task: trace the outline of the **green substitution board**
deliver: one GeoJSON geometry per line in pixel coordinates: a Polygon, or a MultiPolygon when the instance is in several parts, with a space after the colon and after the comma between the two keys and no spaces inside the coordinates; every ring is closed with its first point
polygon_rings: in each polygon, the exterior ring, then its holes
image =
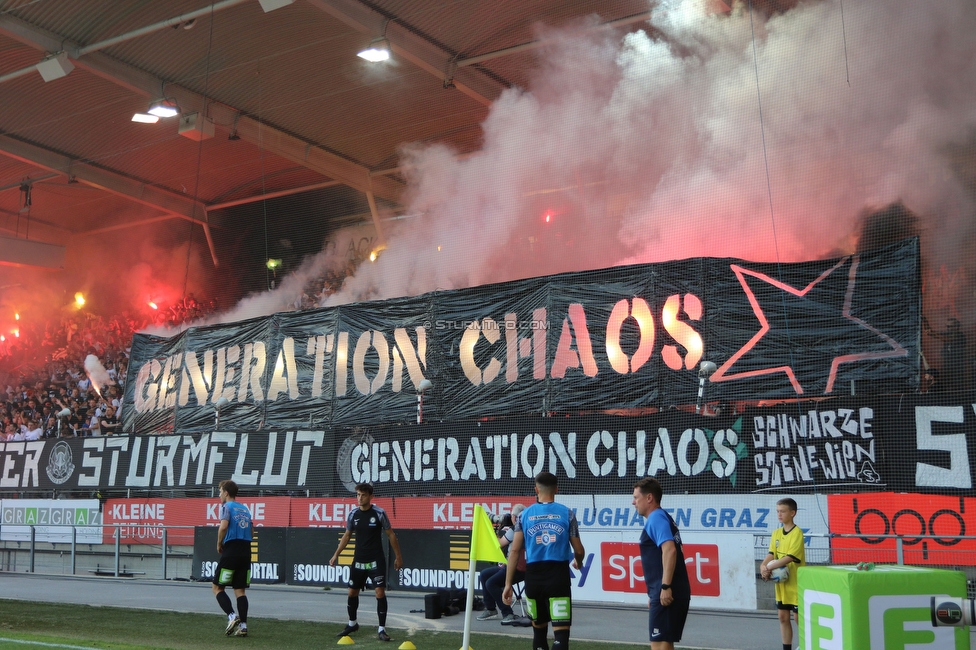
{"type": "Polygon", "coordinates": [[[966,575],[962,572],[901,566],[879,566],[862,572],[853,566],[829,567],[803,567],[798,572],[799,602],[799,647],[804,650],[919,650],[970,650],[969,628],[932,627],[930,613],[931,596],[967,597],[966,575]]]}

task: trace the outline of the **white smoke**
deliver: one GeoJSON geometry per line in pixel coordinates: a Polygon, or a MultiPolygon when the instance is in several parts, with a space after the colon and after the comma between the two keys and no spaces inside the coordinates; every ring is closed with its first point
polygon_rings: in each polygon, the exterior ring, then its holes
{"type": "Polygon", "coordinates": [[[379,245],[373,227],[360,225],[345,228],[330,235],[321,252],[304,259],[298,268],[277,277],[275,289],[252,293],[241,300],[231,309],[194,322],[183,323],[175,327],[163,325],[147,327],[144,332],[161,336],[172,336],[190,327],[233,322],[298,309],[302,302],[303,294],[308,298],[315,298],[311,294],[324,275],[330,273],[341,276],[349,271],[379,245]]]}
{"type": "Polygon", "coordinates": [[[409,215],[388,234],[388,248],[375,265],[364,265],[331,303],[414,294],[563,271],[700,256],[728,256],[767,261],[796,261],[854,249],[861,213],[900,200],[921,217],[927,257],[958,263],[969,258],[973,204],[947,151],[954,146],[972,150],[976,113],[976,5],[969,0],[912,1],[830,0],[803,4],[769,19],[739,3],[731,15],[706,15],[700,2],[665,0],[656,5],[649,29],[620,38],[598,30],[539,31],[551,43],[543,49],[529,90],[508,90],[495,102],[484,125],[484,147],[462,159],[443,146],[404,148],[410,183],[409,215]]]}
{"type": "Polygon", "coordinates": [[[85,357],[84,363],[85,371],[93,387],[100,396],[103,388],[116,384],[111,378],[97,356],[90,354],[85,357]]]}
{"type": "MultiPolygon", "coordinates": [[[[972,322],[976,301],[955,302],[976,280],[972,262],[974,189],[976,180],[976,83],[976,4],[968,0],[919,3],[914,0],[821,0],[766,17],[740,1],[730,14],[708,15],[709,0],[660,0],[646,29],[625,35],[596,29],[599,16],[558,30],[539,26],[537,36],[544,41],[528,88],[505,91],[492,106],[483,126],[483,147],[463,157],[445,146],[404,145],[400,162],[408,178],[406,217],[385,225],[386,248],[375,264],[364,264],[326,304],[404,296],[560,272],[704,256],[790,262],[854,251],[864,213],[900,200],[920,217],[924,257],[935,276],[926,279],[927,305],[972,322]]],[[[306,286],[325,271],[349,260],[328,248],[279,282],[275,290],[248,295],[233,310],[193,325],[233,321],[294,309],[306,286]]],[[[339,250],[363,233],[345,232],[339,250]]]]}

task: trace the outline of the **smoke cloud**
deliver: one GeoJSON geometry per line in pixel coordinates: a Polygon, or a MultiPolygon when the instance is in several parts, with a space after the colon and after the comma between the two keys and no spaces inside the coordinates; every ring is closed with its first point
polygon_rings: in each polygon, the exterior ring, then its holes
{"type": "MultiPolygon", "coordinates": [[[[386,245],[375,263],[363,263],[323,305],[395,297],[561,272],[701,256],[789,262],[845,254],[897,232],[920,232],[923,247],[925,303],[932,320],[954,315],[968,325],[976,320],[973,214],[976,195],[976,87],[976,6],[969,0],[920,3],[915,0],[825,0],[802,3],[785,12],[765,15],[740,2],[729,14],[709,15],[707,0],[659,0],[645,29],[625,35],[595,28],[603,19],[595,16],[558,29],[539,25],[536,36],[543,41],[527,88],[506,90],[494,103],[483,125],[483,147],[462,157],[446,146],[404,145],[400,159],[408,179],[405,214],[384,224],[385,243],[367,226],[332,235],[326,248],[277,281],[275,290],[248,295],[231,310],[194,325],[239,320],[297,308],[315,278],[344,270],[368,248],[386,245]]],[[[122,291],[141,305],[147,285],[181,286],[185,277],[202,298],[216,275],[206,269],[205,248],[196,247],[186,276],[186,250],[163,248],[140,251],[122,291]]]]}
{"type": "Polygon", "coordinates": [[[973,302],[956,300],[970,290],[976,118],[976,77],[976,5],[967,0],[920,3],[910,0],[832,0],[801,4],[784,13],[764,16],[739,3],[730,15],[706,15],[703,2],[663,0],[655,6],[649,28],[623,37],[580,25],[558,31],[540,27],[539,37],[548,40],[529,89],[507,91],[495,102],[484,125],[484,147],[463,159],[444,146],[406,146],[402,154],[410,174],[409,216],[388,233],[388,248],[374,265],[364,265],[330,303],[409,295],[557,272],[699,256],[730,256],[759,261],[796,261],[855,251],[865,214],[899,202],[918,217],[931,291],[940,272],[956,274],[951,296],[932,298],[947,311],[973,311],[973,302]]]}

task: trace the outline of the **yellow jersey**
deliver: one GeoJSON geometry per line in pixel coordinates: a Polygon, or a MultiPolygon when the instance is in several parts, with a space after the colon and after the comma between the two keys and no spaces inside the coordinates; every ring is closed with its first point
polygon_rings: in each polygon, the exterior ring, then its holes
{"type": "Polygon", "coordinates": [[[773,554],[775,561],[787,556],[792,556],[795,561],[789,565],[789,576],[786,581],[775,584],[776,601],[783,604],[798,605],[798,569],[805,565],[805,550],[803,533],[799,526],[795,525],[787,534],[782,527],[773,532],[768,553],[773,554]]]}

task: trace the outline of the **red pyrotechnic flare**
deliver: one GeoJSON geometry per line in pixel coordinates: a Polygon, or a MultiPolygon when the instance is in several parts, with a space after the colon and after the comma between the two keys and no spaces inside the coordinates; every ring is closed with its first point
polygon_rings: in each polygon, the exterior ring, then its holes
{"type": "Polygon", "coordinates": [[[15,320],[20,320],[20,316],[19,313],[15,313],[15,320]]]}
{"type": "Polygon", "coordinates": [[[147,304],[154,310],[158,310],[158,306],[153,301],[149,301],[147,304]]]}
{"type": "Polygon", "coordinates": [[[16,338],[20,336],[19,328],[16,328],[12,330],[12,332],[16,338]]]}

